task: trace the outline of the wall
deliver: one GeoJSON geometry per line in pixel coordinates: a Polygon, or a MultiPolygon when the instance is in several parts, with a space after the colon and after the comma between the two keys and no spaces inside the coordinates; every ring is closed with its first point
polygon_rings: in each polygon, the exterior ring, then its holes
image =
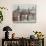
{"type": "MultiPolygon", "coordinates": [[[[1,45],[2,43],[1,44],[2,40],[1,39],[4,38],[4,34],[3,29],[4,26],[9,25],[12,29],[13,31],[9,33],[12,34],[14,32],[16,33],[16,37],[23,37],[21,36],[25,37],[29,37],[32,33],[33,35],[33,31],[40,31],[44,33],[45,37],[46,37],[46,7],[45,3],[46,5],[46,0],[11,0],[13,1],[9,0],[0,0],[0,6],[3,6],[8,8],[8,12],[7,10],[3,10],[3,13],[4,19],[2,23],[0,23],[0,42],[0,46],[3,46],[1,45]],[[36,23],[13,23],[12,18],[12,12],[13,8],[12,10],[12,5],[17,4],[25,4],[23,3],[28,4],[36,4],[37,6],[37,14],[36,19],[37,17],[36,23]],[[4,13],[4,11],[5,11],[5,12],[4,13]]],[[[45,39],[45,46],[46,44],[46,38],[45,39]]]]}

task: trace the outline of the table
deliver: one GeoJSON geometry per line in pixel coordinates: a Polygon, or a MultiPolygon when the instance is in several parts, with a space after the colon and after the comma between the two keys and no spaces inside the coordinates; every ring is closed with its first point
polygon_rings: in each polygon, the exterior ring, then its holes
{"type": "Polygon", "coordinates": [[[14,46],[44,46],[44,38],[42,39],[28,39],[24,38],[21,38],[17,39],[2,39],[2,46],[6,46],[4,45],[5,41],[8,42],[9,40],[9,43],[8,44],[11,42],[11,45],[7,45],[8,46],[13,46],[13,43],[16,42],[14,46]]]}

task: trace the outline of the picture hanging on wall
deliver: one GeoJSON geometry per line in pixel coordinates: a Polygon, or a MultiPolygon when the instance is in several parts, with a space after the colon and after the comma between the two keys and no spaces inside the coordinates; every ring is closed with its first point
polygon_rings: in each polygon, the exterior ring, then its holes
{"type": "Polygon", "coordinates": [[[18,22],[22,23],[20,22],[25,23],[36,23],[36,5],[32,4],[17,4],[13,5],[13,7],[12,17],[14,18],[12,18],[13,22],[15,22],[20,23],[18,22]]]}

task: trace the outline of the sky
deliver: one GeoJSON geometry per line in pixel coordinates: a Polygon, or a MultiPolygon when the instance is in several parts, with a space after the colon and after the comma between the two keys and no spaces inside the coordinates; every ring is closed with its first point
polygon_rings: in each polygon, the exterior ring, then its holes
{"type": "Polygon", "coordinates": [[[20,9],[29,9],[27,8],[32,9],[33,6],[35,9],[36,5],[32,4],[15,4],[11,7],[13,7],[13,9],[16,9],[19,5],[20,7],[20,9]]]}

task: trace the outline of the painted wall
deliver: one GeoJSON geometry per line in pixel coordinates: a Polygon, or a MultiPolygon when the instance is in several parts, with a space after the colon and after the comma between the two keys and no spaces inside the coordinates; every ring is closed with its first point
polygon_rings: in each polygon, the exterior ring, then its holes
{"type": "MultiPolygon", "coordinates": [[[[32,33],[33,35],[33,31],[39,31],[43,32],[43,33],[45,36],[46,37],[46,0],[11,0],[13,1],[9,0],[0,0],[0,6],[3,6],[8,8],[8,12],[7,10],[3,10],[3,15],[4,19],[2,23],[0,23],[0,46],[3,46],[1,45],[2,43],[2,38],[4,38],[4,36],[3,27],[9,25],[12,29],[14,31],[10,32],[10,37],[12,33],[15,32],[16,33],[16,37],[23,37],[21,36],[25,37],[29,37],[32,33]],[[37,17],[36,23],[13,23],[12,18],[12,14],[13,8],[12,10],[12,5],[14,5],[15,4],[36,4],[37,6],[37,14],[36,19],[37,17]]],[[[45,46],[46,44],[46,38],[45,39],[45,46]]]]}

